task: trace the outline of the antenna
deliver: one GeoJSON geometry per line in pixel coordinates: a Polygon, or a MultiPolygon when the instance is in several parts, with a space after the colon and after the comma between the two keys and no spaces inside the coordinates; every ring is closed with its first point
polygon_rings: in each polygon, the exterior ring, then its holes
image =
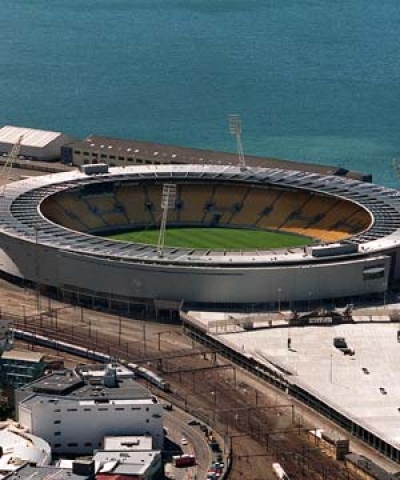
{"type": "Polygon", "coordinates": [[[165,236],[165,232],[167,223],[168,214],[168,210],[174,208],[176,199],[176,184],[164,184],[163,186],[161,202],[161,207],[163,211],[159,235],[158,244],[158,253],[159,257],[163,257],[163,252],[165,236]]]}
{"type": "Polygon", "coordinates": [[[1,192],[1,196],[5,197],[6,183],[11,179],[10,174],[14,161],[18,158],[21,148],[21,144],[23,137],[22,134],[13,146],[7,157],[7,159],[3,167],[0,175],[4,182],[3,187],[1,192]]]}
{"type": "Polygon", "coordinates": [[[243,149],[241,138],[241,119],[239,114],[231,114],[228,116],[229,128],[229,132],[236,137],[237,151],[238,152],[239,164],[241,170],[246,170],[246,164],[243,149]]]}

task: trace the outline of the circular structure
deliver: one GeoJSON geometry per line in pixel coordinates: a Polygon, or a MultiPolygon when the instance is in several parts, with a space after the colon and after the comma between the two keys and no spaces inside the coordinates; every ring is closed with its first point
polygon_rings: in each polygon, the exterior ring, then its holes
{"type": "Polygon", "coordinates": [[[154,302],[167,305],[171,302],[227,308],[243,305],[344,297],[383,292],[399,275],[396,259],[400,238],[400,193],[394,190],[340,177],[277,169],[243,168],[229,166],[161,165],[112,169],[95,175],[77,171],[27,179],[7,186],[0,200],[0,259],[2,271],[13,278],[30,281],[73,296],[79,300],[118,309],[123,305],[142,305],[154,302]],[[176,185],[176,198],[168,216],[168,225],[185,226],[217,226],[271,230],[306,236],[318,241],[320,245],[268,250],[220,250],[165,247],[161,255],[157,246],[111,240],[100,236],[105,233],[160,225],[162,211],[160,206],[163,186],[167,183],[176,185]]]}

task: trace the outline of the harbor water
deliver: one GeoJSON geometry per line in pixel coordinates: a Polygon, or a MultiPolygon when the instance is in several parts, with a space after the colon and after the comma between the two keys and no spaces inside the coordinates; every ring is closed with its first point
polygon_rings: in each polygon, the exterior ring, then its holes
{"type": "Polygon", "coordinates": [[[398,37],[400,6],[398,0],[336,0],[278,1],[272,0],[69,0],[0,0],[0,10],[2,21],[0,55],[0,123],[62,131],[80,138],[93,134],[220,150],[235,151],[235,143],[228,131],[227,115],[240,112],[243,125],[242,139],[245,153],[329,164],[372,173],[374,181],[390,186],[400,185],[392,169],[392,159],[400,154],[400,43],[398,37]]]}

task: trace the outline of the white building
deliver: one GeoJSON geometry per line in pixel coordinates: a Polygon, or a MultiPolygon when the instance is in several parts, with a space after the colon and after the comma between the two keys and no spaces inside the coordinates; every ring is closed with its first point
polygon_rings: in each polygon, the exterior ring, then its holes
{"type": "Polygon", "coordinates": [[[47,131],[29,128],[25,128],[8,125],[0,128],[0,154],[8,154],[11,150],[14,144],[22,137],[20,153],[20,156],[30,159],[46,161],[56,160],[60,158],[61,152],[61,147],[74,141],[73,138],[60,132],[47,131]]]}
{"type": "Polygon", "coordinates": [[[153,450],[150,437],[132,436],[119,437],[104,437],[104,450],[100,450],[96,451],[93,457],[96,465],[96,480],[130,480],[134,479],[143,480],[148,480],[164,478],[162,474],[163,468],[161,451],[157,450],[153,450]]]}
{"type": "Polygon", "coordinates": [[[20,468],[23,464],[28,463],[32,465],[42,466],[50,464],[51,460],[51,449],[49,444],[42,439],[28,433],[17,424],[11,421],[0,423],[0,443],[2,451],[0,458],[0,475],[15,471],[20,468]]]}
{"type": "Polygon", "coordinates": [[[162,459],[160,451],[99,451],[95,453],[94,458],[96,465],[99,465],[96,475],[96,480],[122,480],[125,478],[128,480],[146,480],[164,478],[161,476],[162,468],[162,459]]]}
{"type": "Polygon", "coordinates": [[[104,437],[114,435],[118,436],[133,435],[148,436],[153,438],[153,449],[163,449],[163,406],[143,387],[131,378],[118,378],[115,369],[105,368],[103,379],[99,380],[96,376],[85,380],[74,371],[57,372],[36,381],[19,389],[16,396],[18,415],[18,421],[32,433],[48,441],[54,453],[73,454],[88,454],[101,447],[104,437]]]}

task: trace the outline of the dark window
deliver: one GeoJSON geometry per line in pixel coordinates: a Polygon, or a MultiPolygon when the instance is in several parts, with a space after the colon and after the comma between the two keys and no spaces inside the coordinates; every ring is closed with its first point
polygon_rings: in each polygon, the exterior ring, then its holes
{"type": "Polygon", "coordinates": [[[369,268],[364,269],[363,274],[363,275],[364,280],[371,280],[376,279],[383,278],[385,274],[385,270],[384,267],[378,266],[376,267],[369,268]]]}

